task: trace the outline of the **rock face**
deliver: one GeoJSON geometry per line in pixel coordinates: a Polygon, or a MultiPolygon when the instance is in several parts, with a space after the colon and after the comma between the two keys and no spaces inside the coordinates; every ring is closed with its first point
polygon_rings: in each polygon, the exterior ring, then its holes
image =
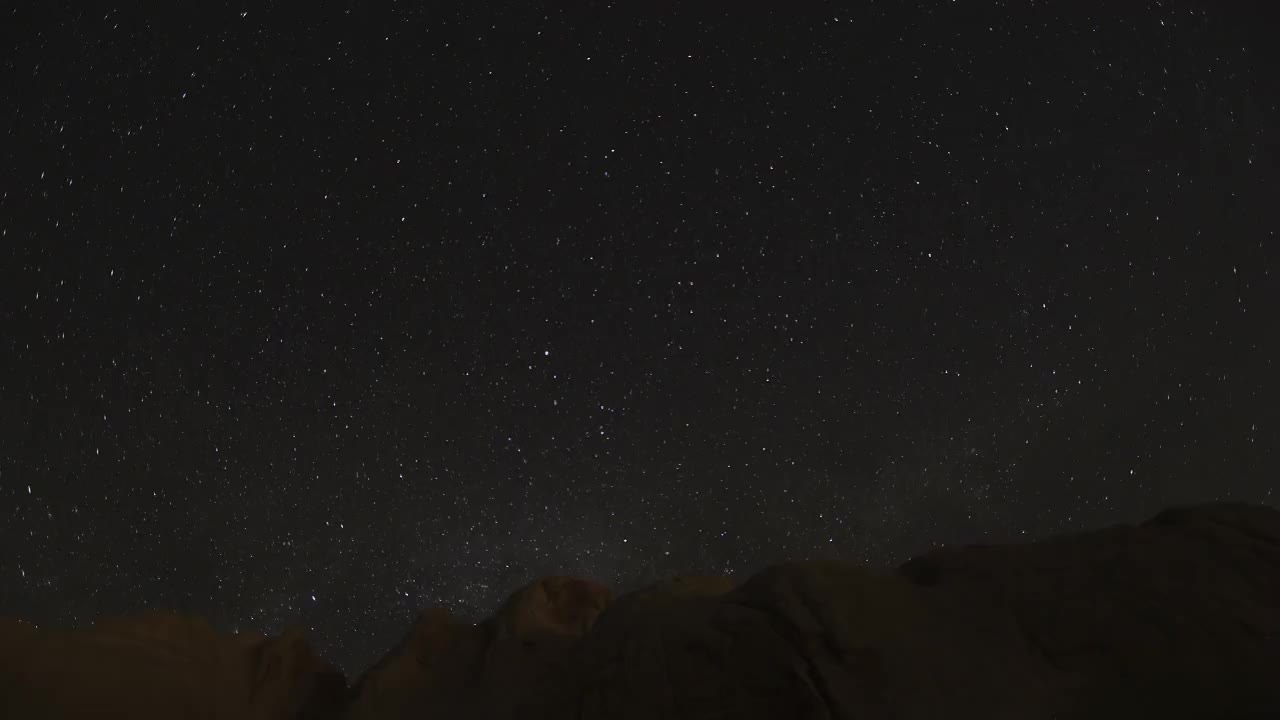
{"type": "Polygon", "coordinates": [[[606,588],[562,577],[545,580],[517,593],[495,617],[475,626],[455,623],[441,610],[426,612],[405,643],[358,683],[349,710],[351,719],[464,717],[626,720],[630,718],[970,718],[1280,718],[1280,512],[1266,506],[1211,505],[1168,510],[1138,527],[1122,526],[1022,545],[953,547],[928,554],[886,574],[843,562],[797,562],[771,567],[739,583],[730,578],[679,578],[612,600],[606,588]]]}
{"type": "Polygon", "coordinates": [[[495,616],[476,626],[455,622],[443,608],[424,611],[401,646],[363,676],[354,690],[356,698],[348,717],[364,719],[414,717],[466,717],[481,712],[498,717],[508,717],[522,704],[571,685],[568,660],[603,610],[614,600],[610,589],[588,580],[565,577],[548,577],[537,581],[512,595],[495,616]]]}
{"type": "Polygon", "coordinates": [[[915,583],[933,615],[952,629],[981,619],[986,646],[1015,648],[1017,662],[1033,665],[1051,682],[1046,696],[1065,717],[1258,717],[1280,717],[1280,511],[1246,506],[1210,506],[1165,511],[1138,528],[1122,527],[1032,544],[944,550],[906,563],[900,572],[915,583]]]}
{"type": "Polygon", "coordinates": [[[219,635],[202,619],[163,612],[149,612],[133,616],[100,620],[93,628],[81,631],[43,631],[16,621],[0,622],[0,718],[52,720],[67,718],[135,719],[204,718],[212,719],[339,718],[346,684],[341,674],[315,656],[297,629],[275,638],[219,635]]]}
{"type": "Polygon", "coordinates": [[[938,550],[885,573],[837,561],[783,563],[744,579],[716,577],[675,578],[615,599],[610,589],[585,579],[546,577],[515,593],[494,616],[476,625],[456,621],[443,609],[425,610],[403,641],[346,691],[341,677],[316,658],[296,632],[279,638],[219,637],[202,620],[161,613],[101,623],[89,632],[41,632],[20,623],[0,624],[0,718],[179,717],[222,718],[531,718],[577,720],[679,717],[857,719],[972,718],[1280,718],[1280,512],[1264,506],[1210,505],[1169,510],[1137,527],[1123,526],[1023,545],[973,546],[938,550]]]}

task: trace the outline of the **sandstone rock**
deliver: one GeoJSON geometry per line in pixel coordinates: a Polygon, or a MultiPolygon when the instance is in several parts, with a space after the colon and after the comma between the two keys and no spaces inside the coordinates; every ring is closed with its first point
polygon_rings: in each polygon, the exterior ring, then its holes
{"type": "Polygon", "coordinates": [[[74,631],[40,630],[9,621],[1,638],[0,717],[29,719],[130,718],[247,718],[255,720],[336,717],[341,707],[346,683],[338,672],[317,658],[296,629],[275,638],[217,635],[205,620],[166,612],[149,612],[127,617],[100,619],[92,628],[74,631]]]}
{"type": "Polygon", "coordinates": [[[551,636],[579,638],[587,632],[601,612],[613,599],[613,592],[606,587],[590,580],[568,577],[554,576],[540,579],[513,594],[499,611],[493,622],[499,630],[499,638],[512,637],[523,639],[541,638],[551,636]]]}
{"type": "Polygon", "coordinates": [[[274,638],[217,635],[203,620],[162,612],[101,621],[89,631],[51,631],[12,621],[0,622],[0,718],[321,718],[527,718],[547,720],[618,720],[673,717],[839,719],[1002,718],[1024,720],[1116,718],[1280,718],[1280,513],[1273,508],[1225,504],[1171,509],[1136,527],[1121,526],[1020,545],[943,548],[887,571],[834,560],[777,564],[747,578],[677,577],[616,598],[605,586],[578,578],[545,577],[514,593],[494,616],[477,624],[458,621],[443,609],[424,610],[402,642],[362,676],[348,694],[342,676],[315,657],[297,630],[274,638]]]}
{"type": "Polygon", "coordinates": [[[459,717],[483,714],[496,717],[507,716],[529,697],[569,685],[564,661],[614,597],[608,588],[592,581],[567,577],[545,577],[515,592],[493,617],[476,626],[455,622],[443,608],[425,611],[401,646],[363,676],[354,691],[358,699],[349,712],[351,718],[459,717]]]}
{"type": "MultiPolygon", "coordinates": [[[[846,562],[796,562],[770,567],[739,584],[728,578],[672,579],[610,601],[606,591],[573,593],[532,587],[517,593],[498,616],[477,626],[449,625],[445,634],[472,638],[463,663],[469,670],[421,684],[412,710],[382,703],[381,714],[360,714],[380,701],[378,668],[353,698],[352,717],[571,718],[575,720],[679,717],[786,718],[1135,718],[1266,717],[1280,705],[1280,512],[1266,507],[1210,505],[1169,510],[1138,527],[1118,527],[1022,545],[947,548],[910,561],[896,571],[878,572],[846,562]],[[549,602],[540,598],[581,598],[549,602]]],[[[407,661],[403,649],[388,659],[387,669],[407,661]]]]}
{"type": "Polygon", "coordinates": [[[1280,511],[1236,504],[1171,509],[1136,528],[1122,526],[1024,545],[976,546],[941,550],[906,563],[900,571],[915,582],[931,612],[946,628],[981,625],[987,648],[1013,647],[1026,664],[1036,664],[1051,673],[1064,717],[1224,717],[1227,712],[1250,712],[1257,708],[1280,709],[1280,664],[1269,646],[1269,637],[1280,636],[1280,511]]]}
{"type": "Polygon", "coordinates": [[[347,717],[357,719],[432,717],[429,713],[456,705],[476,683],[492,634],[489,625],[473,625],[456,621],[444,608],[432,608],[421,613],[408,636],[393,650],[359,679],[351,692],[360,699],[349,709],[347,717]]]}

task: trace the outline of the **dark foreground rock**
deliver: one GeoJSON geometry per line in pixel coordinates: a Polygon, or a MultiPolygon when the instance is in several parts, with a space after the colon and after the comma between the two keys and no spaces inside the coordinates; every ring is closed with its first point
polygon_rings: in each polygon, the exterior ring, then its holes
{"type": "Polygon", "coordinates": [[[294,633],[281,638],[221,638],[199,620],[163,614],[106,622],[90,632],[44,633],[16,623],[0,627],[0,718],[179,717],[224,718],[536,718],[578,720],[645,718],[1019,718],[1280,718],[1280,511],[1258,506],[1210,505],[1168,510],[1138,527],[1123,526],[1023,545],[950,547],[913,560],[895,571],[877,572],[846,562],[798,562],[774,566],[741,581],[718,577],[677,578],[616,598],[607,587],[579,578],[545,577],[513,595],[495,616],[479,624],[461,623],[442,609],[425,610],[401,644],[341,695],[343,683],[294,633]]]}
{"type": "Polygon", "coordinates": [[[340,672],[316,657],[298,629],[273,638],[254,635],[219,636],[204,619],[157,611],[127,617],[100,619],[92,629],[77,631],[43,631],[15,621],[0,621],[0,718],[7,720],[60,720],[64,718],[138,719],[167,718],[323,719],[340,717],[347,684],[340,672]]]}

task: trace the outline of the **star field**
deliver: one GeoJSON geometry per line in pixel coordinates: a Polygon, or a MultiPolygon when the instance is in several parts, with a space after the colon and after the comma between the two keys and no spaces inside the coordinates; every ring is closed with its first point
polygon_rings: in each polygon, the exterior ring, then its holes
{"type": "Polygon", "coordinates": [[[1278,504],[1277,200],[1280,196],[1280,70],[1259,4],[955,2],[827,7],[818,14],[700,14],[672,6],[430,10],[404,6],[306,11],[212,3],[159,14],[53,5],[4,11],[4,182],[0,206],[0,614],[67,626],[152,606],[204,614],[222,631],[276,632],[297,622],[323,654],[354,675],[395,644],[420,608],[442,605],[476,619],[540,574],[588,575],[623,591],[668,574],[746,574],[783,559],[837,557],[886,566],[943,543],[1012,541],[1142,519],[1173,503],[1230,500],[1278,504]]]}

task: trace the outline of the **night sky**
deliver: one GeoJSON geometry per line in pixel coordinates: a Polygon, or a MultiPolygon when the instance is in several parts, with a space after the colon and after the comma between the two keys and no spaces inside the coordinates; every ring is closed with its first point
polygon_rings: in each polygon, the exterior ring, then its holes
{"type": "Polygon", "coordinates": [[[402,3],[346,11],[203,3],[157,15],[90,5],[3,11],[0,301],[0,614],[74,627],[106,614],[163,606],[205,615],[222,631],[276,632],[296,621],[326,656],[354,675],[398,641],[420,608],[443,605],[477,619],[537,575],[582,574],[627,591],[661,575],[750,573],[778,560],[835,557],[887,566],[941,543],[998,542],[1141,520],[1173,503],[1229,500],[1280,504],[1280,331],[1280,67],[1262,3],[959,2],[838,4],[812,14],[693,14],[677,4],[511,8],[402,3]]]}

